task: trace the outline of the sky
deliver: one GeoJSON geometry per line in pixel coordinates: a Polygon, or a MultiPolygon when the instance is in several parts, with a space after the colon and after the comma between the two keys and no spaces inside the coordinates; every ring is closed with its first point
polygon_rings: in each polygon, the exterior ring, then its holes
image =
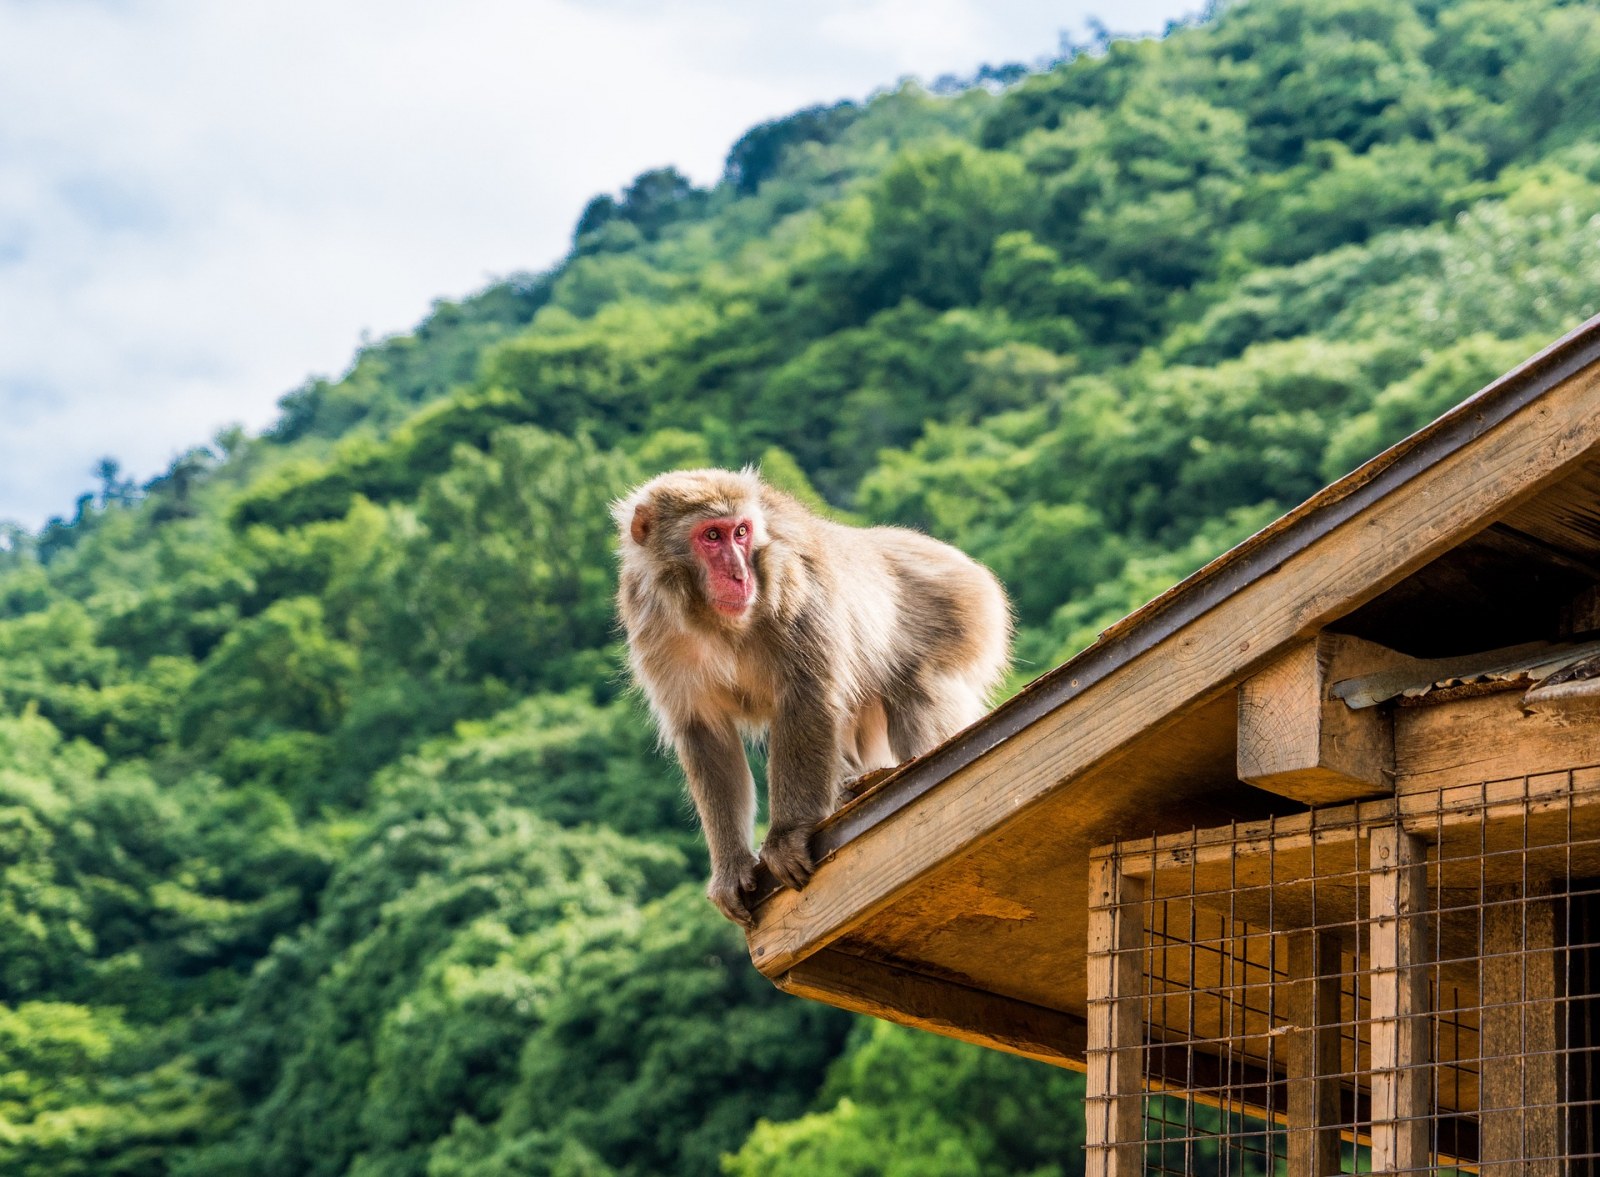
{"type": "Polygon", "coordinates": [[[981,64],[1037,63],[1057,55],[1063,35],[1083,42],[1092,16],[1119,33],[1150,33],[1199,9],[1199,0],[900,0],[465,0],[0,0],[0,517],[36,529],[94,485],[93,467],[108,455],[141,482],[233,423],[258,432],[275,418],[277,400],[310,377],[342,374],[362,342],[412,328],[438,298],[460,298],[507,274],[546,269],[563,255],[583,205],[649,169],[673,164],[700,185],[716,182],[728,149],[748,127],[816,103],[863,97],[904,77],[970,76],[981,64]]]}

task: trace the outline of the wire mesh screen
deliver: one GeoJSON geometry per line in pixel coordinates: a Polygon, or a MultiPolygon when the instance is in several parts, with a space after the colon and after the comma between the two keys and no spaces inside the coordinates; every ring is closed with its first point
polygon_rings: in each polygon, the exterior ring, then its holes
{"type": "Polygon", "coordinates": [[[1350,1172],[1593,1174],[1600,1136],[1600,1018],[1600,769],[1590,768],[1429,792],[1111,847],[1096,856],[1090,915],[1090,1172],[1117,1174],[1320,1174],[1350,1172]]]}

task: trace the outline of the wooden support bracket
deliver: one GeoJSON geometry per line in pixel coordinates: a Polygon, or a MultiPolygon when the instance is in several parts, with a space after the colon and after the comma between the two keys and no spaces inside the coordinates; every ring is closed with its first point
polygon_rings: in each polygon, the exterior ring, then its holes
{"type": "Polygon", "coordinates": [[[1296,647],[1241,684],[1238,691],[1238,775],[1241,780],[1308,805],[1332,804],[1382,795],[1393,790],[1394,752],[1392,721],[1385,708],[1354,710],[1330,694],[1331,684],[1408,662],[1404,656],[1368,641],[1342,635],[1324,633],[1296,647]]]}

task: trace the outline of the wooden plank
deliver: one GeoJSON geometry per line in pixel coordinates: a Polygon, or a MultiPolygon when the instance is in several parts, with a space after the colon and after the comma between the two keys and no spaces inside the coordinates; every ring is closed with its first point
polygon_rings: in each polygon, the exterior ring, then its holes
{"type": "Polygon", "coordinates": [[[1136,1177],[1143,1172],[1143,1112],[1145,1021],[1142,999],[1143,882],[1121,872],[1116,857],[1097,859],[1090,864],[1090,914],[1088,955],[1088,991],[1086,1135],[1088,1177],[1136,1177]]]}
{"type": "Polygon", "coordinates": [[[1575,558],[1591,568],[1600,561],[1600,460],[1592,457],[1554,492],[1524,504],[1503,518],[1505,524],[1575,558]]]}
{"type": "Polygon", "coordinates": [[[817,953],[778,978],[775,984],[785,992],[930,1032],[1052,1064],[1082,1070],[1088,1029],[1085,1018],[975,990],[963,985],[829,949],[817,953]]]}
{"type": "Polygon", "coordinates": [[[1395,717],[1395,745],[1397,792],[1419,793],[1600,764],[1600,714],[1529,712],[1523,709],[1520,692],[1465,698],[1441,705],[1399,708],[1395,717]]]}
{"type": "Polygon", "coordinates": [[[1306,1177],[1323,1177],[1340,1173],[1341,1075],[1341,948],[1338,938],[1322,932],[1304,931],[1288,936],[1289,977],[1285,1010],[1291,1030],[1287,1045],[1288,1099],[1288,1172],[1306,1177]]]}
{"type": "Polygon", "coordinates": [[[1296,647],[1238,686],[1237,773],[1240,779],[1308,805],[1332,804],[1387,793],[1393,790],[1394,751],[1390,711],[1378,708],[1353,709],[1328,693],[1333,683],[1416,662],[1381,646],[1352,637],[1325,633],[1296,647]]]}
{"type": "MultiPolygon", "coordinates": [[[[1146,877],[1198,867],[1237,865],[1243,880],[1254,882],[1265,879],[1266,865],[1256,862],[1270,856],[1347,844],[1354,831],[1398,822],[1410,832],[1424,834],[1488,824],[1495,833],[1521,840],[1524,817],[1533,823],[1529,829],[1565,832],[1568,810],[1572,813],[1574,839],[1586,842],[1600,837],[1600,768],[1587,768],[1477,783],[1362,802],[1285,817],[1120,843],[1126,871],[1146,877]]],[[[1329,861],[1335,872],[1351,870],[1349,858],[1329,861]]]]}
{"type": "MultiPolygon", "coordinates": [[[[1072,787],[1088,767],[1232,687],[1241,676],[1380,592],[1572,469],[1600,439],[1600,369],[1586,368],[1569,377],[1413,476],[1403,488],[1376,499],[1270,570],[1260,572],[1208,611],[1047,711],[1024,731],[978,753],[912,801],[838,848],[803,891],[780,891],[760,907],[749,940],[752,958],[762,971],[773,976],[885,909],[932,871],[986,839],[1028,822],[1034,805],[1057,796],[1094,814],[1104,803],[1072,787]]],[[[1107,828],[1101,842],[1126,831],[1107,828]]],[[[1068,893],[1062,903],[1081,901],[1068,893]]]]}
{"type": "Polygon", "coordinates": [[[1370,848],[1370,915],[1372,1107],[1371,1173],[1425,1172],[1430,1164],[1431,1094],[1428,965],[1430,939],[1427,915],[1426,854],[1423,842],[1394,826],[1373,831],[1370,848]]]}
{"type": "Polygon", "coordinates": [[[1481,974],[1480,1158],[1482,1174],[1561,1177],[1566,1143],[1563,1109],[1562,992],[1556,901],[1518,888],[1500,888],[1485,896],[1481,974]]]}

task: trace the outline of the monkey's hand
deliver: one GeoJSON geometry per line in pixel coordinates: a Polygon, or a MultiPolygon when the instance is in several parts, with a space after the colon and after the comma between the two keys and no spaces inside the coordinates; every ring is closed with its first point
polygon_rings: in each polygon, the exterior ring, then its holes
{"type": "Polygon", "coordinates": [[[808,826],[784,830],[776,829],[770,830],[760,852],[760,859],[780,883],[795,890],[801,890],[810,879],[815,867],[808,846],[809,837],[812,831],[808,826]]]}
{"type": "Polygon", "coordinates": [[[721,864],[714,872],[707,889],[707,897],[727,918],[748,929],[754,926],[754,916],[748,905],[748,898],[756,889],[755,873],[758,859],[746,849],[736,861],[721,864]]]}

